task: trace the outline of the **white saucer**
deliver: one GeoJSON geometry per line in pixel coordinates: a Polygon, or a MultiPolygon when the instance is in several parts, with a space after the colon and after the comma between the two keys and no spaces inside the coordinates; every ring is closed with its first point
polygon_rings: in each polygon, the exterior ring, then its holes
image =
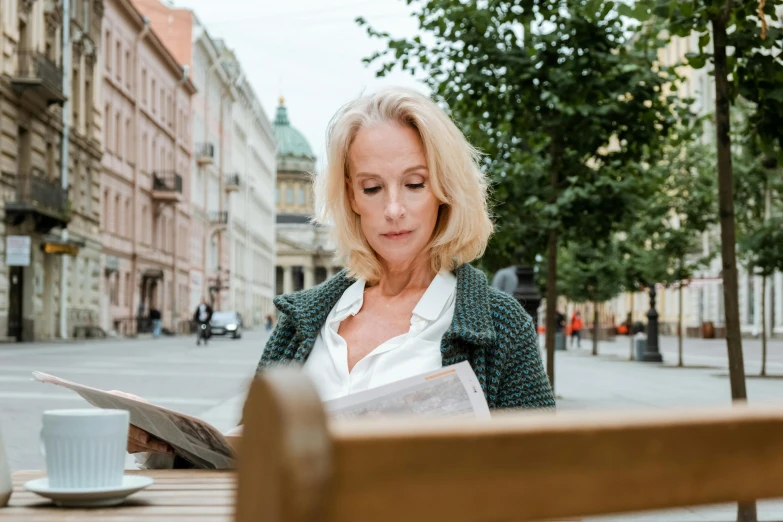
{"type": "Polygon", "coordinates": [[[53,500],[55,504],[65,507],[105,507],[117,505],[123,502],[126,497],[150,485],[154,482],[152,478],[139,475],[124,475],[121,486],[102,488],[88,488],[68,489],[60,488],[54,489],[50,488],[47,477],[29,481],[23,485],[26,489],[44,497],[53,500]]]}

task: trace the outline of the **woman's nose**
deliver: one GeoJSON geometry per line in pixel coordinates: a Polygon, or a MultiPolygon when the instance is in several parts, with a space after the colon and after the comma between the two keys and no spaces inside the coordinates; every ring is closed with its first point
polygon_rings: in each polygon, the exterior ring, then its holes
{"type": "Polygon", "coordinates": [[[385,208],[385,217],[390,220],[397,220],[405,216],[405,212],[404,207],[402,203],[396,195],[392,195],[387,202],[385,208]]]}

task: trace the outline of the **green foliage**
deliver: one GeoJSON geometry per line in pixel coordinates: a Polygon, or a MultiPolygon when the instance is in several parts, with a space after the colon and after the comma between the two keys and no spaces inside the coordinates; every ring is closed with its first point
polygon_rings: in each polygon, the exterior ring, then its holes
{"type": "Polygon", "coordinates": [[[669,34],[684,37],[696,32],[698,36],[698,49],[687,55],[689,66],[699,69],[713,62],[711,29],[714,21],[719,20],[724,22],[727,30],[726,45],[734,51],[727,61],[730,102],[734,103],[740,97],[753,103],[755,109],[747,116],[751,131],[760,137],[762,144],[767,150],[775,148],[779,151],[783,141],[783,127],[779,124],[783,116],[783,61],[780,56],[783,51],[783,21],[775,13],[783,4],[783,0],[766,0],[763,4],[763,11],[766,22],[766,31],[762,39],[762,25],[759,21],[759,0],[640,0],[635,3],[634,11],[641,21],[655,15],[657,23],[665,28],[669,34]]]}
{"type": "Polygon", "coordinates": [[[630,291],[657,283],[668,285],[691,278],[696,270],[706,265],[712,256],[702,254],[701,238],[703,233],[717,222],[717,193],[715,169],[716,159],[714,147],[701,141],[697,134],[681,127],[675,137],[666,143],[652,163],[647,173],[647,182],[652,186],[648,198],[639,208],[621,246],[621,250],[628,263],[633,264],[634,268],[626,272],[626,285],[630,291]]]}
{"type": "Polygon", "coordinates": [[[605,0],[555,0],[503,1],[409,0],[426,38],[398,39],[369,27],[368,34],[386,40],[387,49],[368,58],[367,63],[377,64],[380,76],[399,66],[424,80],[462,128],[469,140],[485,154],[484,168],[493,181],[497,229],[483,262],[490,270],[521,262],[528,262],[545,253],[547,232],[554,228],[567,237],[606,239],[636,204],[638,180],[645,175],[639,161],[665,136],[677,118],[676,101],[663,96],[664,85],[676,79],[672,71],[655,65],[657,42],[654,31],[633,40],[627,20],[617,15],[616,2],[605,0]]]}
{"type": "Polygon", "coordinates": [[[734,188],[739,258],[749,271],[759,275],[770,276],[776,271],[783,271],[783,207],[781,200],[783,193],[783,176],[777,166],[776,151],[768,149],[766,153],[758,136],[748,130],[753,124],[744,117],[754,109],[748,104],[741,104],[736,111],[737,118],[744,122],[740,130],[733,136],[736,152],[734,188]]]}
{"type": "Polygon", "coordinates": [[[589,241],[572,241],[567,248],[562,248],[560,253],[558,285],[559,294],[575,302],[586,302],[601,303],[609,300],[621,293],[623,289],[624,272],[626,267],[616,241],[611,240],[594,243],[589,241]]]}

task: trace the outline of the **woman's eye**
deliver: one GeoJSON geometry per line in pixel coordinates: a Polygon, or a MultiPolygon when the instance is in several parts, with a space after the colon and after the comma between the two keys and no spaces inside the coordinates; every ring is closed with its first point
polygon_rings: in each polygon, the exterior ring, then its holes
{"type": "Polygon", "coordinates": [[[419,189],[423,189],[425,186],[425,184],[423,183],[418,183],[414,184],[407,184],[406,186],[411,189],[417,190],[419,189]]]}
{"type": "Polygon", "coordinates": [[[381,188],[380,186],[376,186],[374,187],[364,188],[363,191],[364,194],[368,194],[369,195],[377,193],[381,188]]]}

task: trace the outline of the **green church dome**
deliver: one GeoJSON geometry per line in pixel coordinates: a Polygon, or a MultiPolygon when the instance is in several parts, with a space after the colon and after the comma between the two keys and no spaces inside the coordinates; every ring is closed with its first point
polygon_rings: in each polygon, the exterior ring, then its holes
{"type": "Polygon", "coordinates": [[[278,145],[277,155],[281,157],[288,156],[315,158],[309,143],[299,130],[292,127],[288,118],[287,109],[284,104],[284,100],[281,96],[273,126],[274,132],[278,145]]]}

